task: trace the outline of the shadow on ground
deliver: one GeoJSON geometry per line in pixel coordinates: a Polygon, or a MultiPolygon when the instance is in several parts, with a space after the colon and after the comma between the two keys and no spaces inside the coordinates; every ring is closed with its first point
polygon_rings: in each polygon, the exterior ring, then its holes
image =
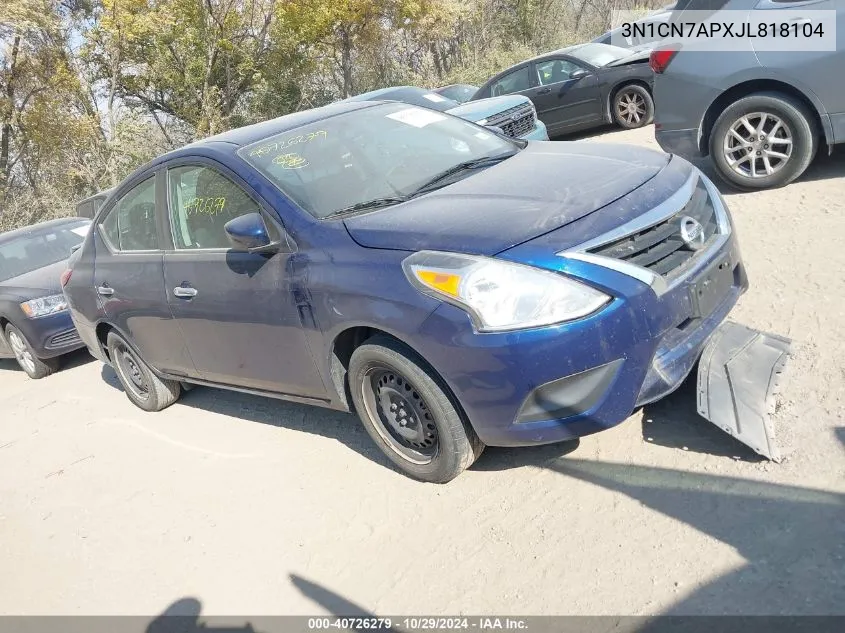
{"type": "Polygon", "coordinates": [[[692,374],[676,392],[658,402],[645,406],[642,411],[642,433],[644,441],[648,443],[689,452],[706,454],[752,462],[761,462],[765,459],[743,444],[720,429],[698,414],[696,403],[697,398],[695,373],[692,374]]]}
{"type": "MultiPolygon", "coordinates": [[[[367,458],[385,467],[391,467],[390,463],[375,445],[356,416],[315,406],[296,404],[268,397],[246,394],[234,391],[198,386],[183,394],[174,406],[184,406],[233,417],[244,421],[264,424],[334,439],[367,458]]],[[[104,364],[100,373],[104,382],[120,391],[124,391],[113,368],[104,364]]]]}
{"type": "MultiPolygon", "coordinates": [[[[573,459],[556,459],[541,465],[571,480],[579,480],[633,499],[645,506],[672,518],[735,549],[747,561],[741,567],[697,588],[660,615],[845,615],[845,494],[741,479],[624,464],[595,462],[573,459]]],[[[336,615],[360,615],[366,612],[353,602],[314,582],[292,575],[291,582],[311,601],[336,615]]],[[[630,629],[645,633],[663,629],[661,621],[643,621],[630,629]]],[[[719,630],[719,622],[704,622],[697,630],[719,630]]],[[[583,548],[603,548],[602,542],[579,544],[583,548]]],[[[823,629],[831,630],[829,621],[823,629]]]]}
{"type": "MultiPolygon", "coordinates": [[[[86,349],[81,349],[70,353],[62,357],[59,371],[72,369],[86,364],[95,360],[86,349]]],[[[15,359],[0,359],[0,372],[5,371],[13,371],[23,373],[23,371],[15,359]]]]}

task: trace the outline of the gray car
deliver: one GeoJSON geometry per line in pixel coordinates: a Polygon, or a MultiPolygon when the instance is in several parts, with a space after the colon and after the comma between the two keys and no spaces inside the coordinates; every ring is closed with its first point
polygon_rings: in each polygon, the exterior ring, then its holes
{"type": "MultiPolygon", "coordinates": [[[[665,151],[689,158],[710,156],[721,177],[742,189],[760,189],[785,185],[801,175],[809,165],[819,147],[824,146],[830,151],[834,144],[845,143],[845,37],[845,0],[725,0],[721,8],[729,10],[766,11],[765,22],[776,22],[779,10],[836,10],[837,50],[824,52],[773,52],[764,50],[752,40],[752,50],[727,52],[654,50],[651,55],[651,66],[654,71],[655,133],[657,141],[665,151]]],[[[685,8],[696,9],[696,0],[692,0],[685,8]]]]}

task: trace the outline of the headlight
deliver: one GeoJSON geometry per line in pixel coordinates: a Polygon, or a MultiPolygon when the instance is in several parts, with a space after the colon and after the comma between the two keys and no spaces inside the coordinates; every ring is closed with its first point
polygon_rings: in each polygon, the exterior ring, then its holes
{"type": "Polygon", "coordinates": [[[545,326],[581,318],[594,312],[609,302],[611,298],[606,294],[559,274],[492,258],[430,251],[421,251],[405,259],[402,265],[407,278],[421,292],[456,305],[469,313],[479,331],[500,331],[545,326]]]}
{"type": "Polygon", "coordinates": [[[60,294],[34,299],[22,303],[19,305],[28,318],[36,318],[45,316],[66,310],[68,306],[66,301],[63,295],[60,294]]]}

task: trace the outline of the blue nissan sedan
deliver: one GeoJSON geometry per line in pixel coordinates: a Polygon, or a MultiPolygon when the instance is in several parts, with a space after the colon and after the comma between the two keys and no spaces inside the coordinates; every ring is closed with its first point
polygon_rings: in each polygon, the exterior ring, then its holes
{"type": "Polygon", "coordinates": [[[374,442],[404,473],[423,481],[448,482],[475,461],[485,445],[514,446],[558,442],[619,425],[638,407],[671,393],[692,370],[706,342],[748,285],[725,202],[708,178],[683,159],[633,146],[514,140],[448,114],[399,103],[351,102],[298,113],[208,138],[156,159],[130,176],[98,212],[93,229],[71,261],[64,288],[79,335],[94,355],[113,366],[131,402],[153,412],[175,403],[186,383],[222,387],[358,413],[374,442]]]}

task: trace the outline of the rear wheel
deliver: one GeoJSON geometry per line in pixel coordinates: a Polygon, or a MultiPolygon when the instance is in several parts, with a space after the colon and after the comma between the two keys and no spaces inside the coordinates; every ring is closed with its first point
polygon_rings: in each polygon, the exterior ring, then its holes
{"type": "Polygon", "coordinates": [[[149,367],[134,351],[122,337],[115,332],[110,332],[107,339],[107,345],[110,359],[127,397],[137,406],[143,410],[152,412],[162,410],[172,404],[180,397],[181,387],[179,382],[158,378],[149,367]]]}
{"type": "Polygon", "coordinates": [[[453,479],[474,462],[483,450],[483,445],[469,424],[465,422],[446,389],[440,381],[410,349],[388,337],[374,337],[356,349],[351,358],[348,376],[350,389],[356,410],[370,436],[387,457],[406,474],[419,480],[436,483],[445,483],[453,479]]]}
{"type": "Polygon", "coordinates": [[[38,358],[29,342],[20,330],[10,324],[8,324],[5,331],[6,338],[18,364],[31,379],[41,379],[57,371],[59,367],[59,358],[43,359],[38,358]]]}
{"type": "Polygon", "coordinates": [[[650,93],[645,87],[634,84],[621,87],[613,96],[612,110],[615,122],[622,128],[631,129],[642,127],[652,122],[654,115],[654,104],[650,93]]]}
{"type": "Polygon", "coordinates": [[[758,189],[783,186],[797,178],[807,169],[816,151],[818,140],[811,113],[803,103],[787,95],[776,93],[756,93],[743,98],[730,105],[715,122],[710,139],[710,154],[721,177],[741,189],[758,189]]]}

